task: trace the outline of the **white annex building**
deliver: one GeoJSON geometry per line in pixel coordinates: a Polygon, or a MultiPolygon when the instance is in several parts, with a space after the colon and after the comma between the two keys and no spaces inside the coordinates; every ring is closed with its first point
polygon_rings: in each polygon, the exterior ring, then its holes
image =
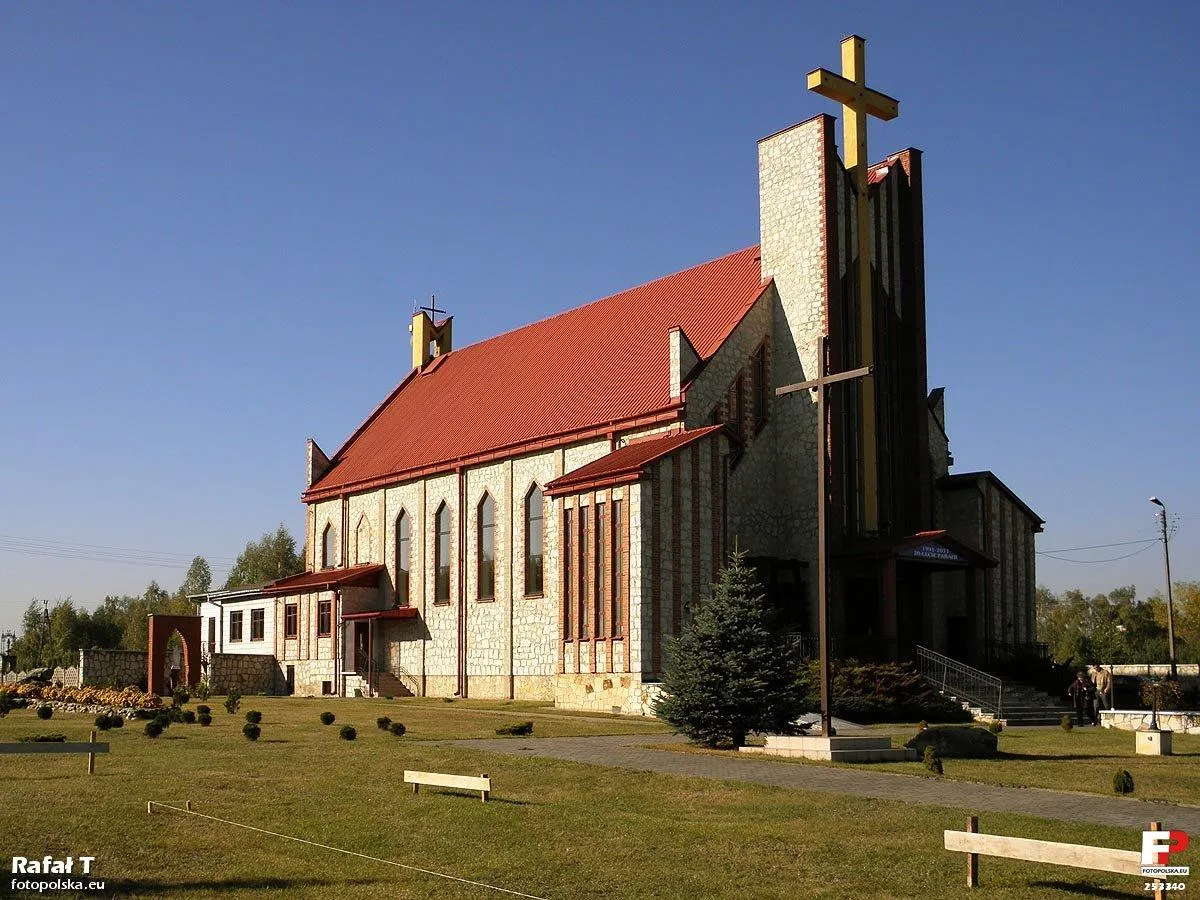
{"type": "Polygon", "coordinates": [[[831,629],[836,654],[909,659],[917,643],[978,663],[1034,641],[1034,536],[1043,522],[990,471],[951,475],[943,392],[927,387],[921,153],[910,148],[870,167],[871,263],[875,375],[870,408],[853,382],[830,390],[825,471],[817,478],[815,401],[808,391],[777,397],[774,389],[813,377],[823,336],[832,370],[862,365],[855,259],[854,186],[835,149],[833,117],[820,115],[759,141],[760,241],[754,246],[470,346],[454,347],[451,322],[417,312],[411,323],[412,370],[332,457],[308,442],[306,572],[257,589],[205,594],[200,610],[205,653],[229,674],[229,654],[269,656],[268,673],[275,689],[304,694],[403,694],[546,700],[601,711],[644,712],[664,668],[667,641],[682,630],[734,542],[749,554],[789,630],[815,630],[816,503],[823,495],[830,526],[831,629]],[[865,409],[874,425],[872,440],[863,441],[865,409]]]}

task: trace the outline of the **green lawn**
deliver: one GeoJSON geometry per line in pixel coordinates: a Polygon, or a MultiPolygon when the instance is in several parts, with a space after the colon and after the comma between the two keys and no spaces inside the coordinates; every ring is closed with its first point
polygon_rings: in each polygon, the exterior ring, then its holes
{"type": "MultiPolygon", "coordinates": [[[[1200,805],[1200,735],[1175,735],[1172,757],[1136,756],[1133,732],[1094,728],[1077,728],[1067,733],[1060,728],[1016,728],[999,734],[997,758],[976,760],[952,759],[944,760],[944,778],[1004,786],[1037,787],[1112,795],[1112,774],[1119,769],[1128,770],[1135,780],[1134,798],[1200,805]]],[[[920,761],[868,764],[869,771],[888,771],[922,777],[935,777],[920,761]]],[[[916,733],[917,725],[882,725],[868,728],[868,735],[889,734],[894,747],[900,747],[916,733]]],[[[687,745],[647,742],[656,749],[730,755],[730,751],[708,750],[687,745]]],[[[778,757],[778,761],[806,765],[828,765],[861,769],[864,764],[838,763],[778,757]]]]}
{"type": "MultiPolygon", "coordinates": [[[[213,727],[174,725],[157,741],[144,737],[138,722],[106,734],[113,751],[98,758],[96,776],[86,776],[83,756],[0,756],[0,856],[95,855],[97,876],[107,879],[110,895],[169,897],[374,897],[471,898],[504,895],[178,814],[145,812],[147,799],[192,803],[198,812],[549,898],[646,898],[963,897],[963,858],[942,850],[942,830],[963,827],[967,812],[596,767],[558,761],[507,757],[428,742],[430,738],[491,736],[498,723],[533,718],[537,735],[661,731],[656,722],[565,714],[528,704],[269,698],[244,698],[242,708],[263,711],[262,740],[250,744],[240,733],[243,717],[227,715],[215,697],[213,727]],[[404,768],[492,775],[495,801],[485,805],[472,795],[426,789],[416,798],[401,780],[404,768]],[[396,738],[375,728],[375,717],[385,714],[410,726],[411,736],[396,738]],[[339,741],[338,725],[355,724],[358,741],[339,741]],[[337,724],[326,728],[316,720],[323,708],[337,713],[337,724]]],[[[1145,896],[1138,879],[985,858],[981,898],[1145,896]]],[[[987,813],[983,830],[1133,849],[1140,839],[1136,831],[987,813]]],[[[93,717],[58,713],[48,723],[20,710],[0,721],[0,740],[53,731],[85,739],[93,717]]]]}

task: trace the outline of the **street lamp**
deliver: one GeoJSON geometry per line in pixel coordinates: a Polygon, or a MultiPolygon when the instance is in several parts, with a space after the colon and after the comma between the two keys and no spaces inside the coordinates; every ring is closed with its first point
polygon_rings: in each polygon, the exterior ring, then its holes
{"type": "Polygon", "coordinates": [[[1168,625],[1168,644],[1170,668],[1170,679],[1177,680],[1177,671],[1173,617],[1172,585],[1171,580],[1169,554],[1169,539],[1167,519],[1167,511],[1164,503],[1156,496],[1150,496],[1149,501],[1162,509],[1162,539],[1164,546],[1164,554],[1166,574],[1168,625]]]}

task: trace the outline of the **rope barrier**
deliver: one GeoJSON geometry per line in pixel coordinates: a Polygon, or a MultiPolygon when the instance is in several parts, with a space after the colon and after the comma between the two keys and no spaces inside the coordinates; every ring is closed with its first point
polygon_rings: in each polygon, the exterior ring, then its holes
{"type": "Polygon", "coordinates": [[[186,801],[187,808],[174,807],[159,801],[147,800],[147,814],[155,806],[181,813],[312,846],[423,874],[442,878],[530,900],[548,900],[541,897],[473,880],[371,856],[297,837],[274,832],[253,826],[200,813],[192,810],[190,801],[186,801]]]}

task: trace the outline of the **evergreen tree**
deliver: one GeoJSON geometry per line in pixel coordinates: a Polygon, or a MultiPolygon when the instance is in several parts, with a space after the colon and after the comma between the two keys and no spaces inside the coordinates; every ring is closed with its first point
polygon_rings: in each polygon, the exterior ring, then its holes
{"type": "Polygon", "coordinates": [[[699,603],[691,626],[668,645],[668,665],[663,680],[663,694],[654,712],[690,739],[712,745],[729,740],[736,747],[743,746],[749,732],[787,733],[795,729],[792,724],[803,711],[803,700],[797,684],[797,664],[792,650],[776,628],[775,617],[753,569],[746,565],[744,553],[733,553],[719,577],[710,600],[699,603]]]}

